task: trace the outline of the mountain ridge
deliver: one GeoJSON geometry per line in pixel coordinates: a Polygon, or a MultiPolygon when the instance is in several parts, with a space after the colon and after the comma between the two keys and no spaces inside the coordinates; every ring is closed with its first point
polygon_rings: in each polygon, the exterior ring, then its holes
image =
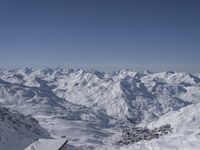
{"type": "MultiPolygon", "coordinates": [[[[49,68],[43,69],[23,68],[25,69],[1,70],[0,73],[0,102],[2,106],[11,109],[16,110],[26,115],[30,114],[39,121],[42,127],[47,129],[51,136],[58,137],[65,135],[74,136],[74,140],[74,142],[80,137],[75,137],[71,131],[75,131],[79,130],[94,141],[98,141],[95,134],[96,132],[103,136],[98,137],[104,139],[109,133],[103,131],[111,128],[121,128],[138,125],[144,122],[151,122],[172,111],[177,111],[186,106],[199,103],[200,93],[200,79],[198,75],[187,73],[179,73],[171,71],[156,73],[150,72],[150,71],[138,72],[130,70],[122,70],[110,72],[103,72],[95,70],[90,71],[79,69],[60,69],[62,68],[53,69],[49,68]]],[[[91,143],[87,141],[82,143],[90,145],[91,143]]],[[[79,144],[81,148],[83,145],[79,144]]]]}

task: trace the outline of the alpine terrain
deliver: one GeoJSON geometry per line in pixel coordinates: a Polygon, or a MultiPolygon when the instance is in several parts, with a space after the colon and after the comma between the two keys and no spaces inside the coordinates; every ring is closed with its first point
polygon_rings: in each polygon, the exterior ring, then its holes
{"type": "Polygon", "coordinates": [[[4,69],[0,70],[0,150],[16,150],[22,150],[38,138],[68,138],[69,149],[92,150],[118,149],[126,150],[198,150],[200,146],[200,108],[200,74],[181,73],[170,71],[158,73],[153,73],[149,71],[139,72],[131,70],[122,70],[110,72],[102,72],[94,70],[70,69],[54,69],[48,68],[42,69],[26,68],[20,69],[4,69]]]}

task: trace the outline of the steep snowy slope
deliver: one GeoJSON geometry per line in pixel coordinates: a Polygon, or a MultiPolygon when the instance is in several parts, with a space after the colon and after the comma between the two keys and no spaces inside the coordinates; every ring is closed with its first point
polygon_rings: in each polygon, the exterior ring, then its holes
{"type": "Polygon", "coordinates": [[[47,131],[41,127],[40,126],[36,120],[30,117],[26,116],[23,115],[17,112],[14,112],[0,106],[0,150],[21,150],[25,148],[26,146],[30,144],[34,141],[39,138],[48,138],[50,137],[47,131]]]}
{"type": "Polygon", "coordinates": [[[200,104],[195,104],[197,105],[191,105],[183,108],[178,111],[174,111],[166,114],[163,116],[158,120],[147,125],[151,128],[158,127],[161,125],[170,123],[173,129],[173,133],[171,133],[160,138],[149,141],[145,141],[139,142],[136,144],[126,146],[118,148],[116,147],[109,147],[112,149],[131,150],[136,149],[141,150],[139,149],[146,150],[199,150],[200,144],[200,115],[199,117],[200,109],[200,104]]]}

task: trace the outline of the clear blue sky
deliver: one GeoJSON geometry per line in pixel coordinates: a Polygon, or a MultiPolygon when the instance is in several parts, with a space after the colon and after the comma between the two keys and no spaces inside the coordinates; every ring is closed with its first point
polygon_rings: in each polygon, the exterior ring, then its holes
{"type": "Polygon", "coordinates": [[[118,68],[122,67],[134,68],[140,70],[150,69],[151,70],[172,70],[200,72],[199,68],[200,62],[200,0],[0,0],[0,67],[13,66],[86,66],[105,68],[118,68]]]}

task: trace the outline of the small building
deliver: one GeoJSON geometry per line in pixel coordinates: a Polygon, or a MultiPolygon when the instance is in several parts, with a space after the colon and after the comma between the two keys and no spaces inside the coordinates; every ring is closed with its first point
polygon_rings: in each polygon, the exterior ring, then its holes
{"type": "Polygon", "coordinates": [[[67,150],[67,144],[68,140],[64,138],[60,138],[62,139],[38,139],[38,140],[34,142],[26,148],[23,150],[67,150]]]}

